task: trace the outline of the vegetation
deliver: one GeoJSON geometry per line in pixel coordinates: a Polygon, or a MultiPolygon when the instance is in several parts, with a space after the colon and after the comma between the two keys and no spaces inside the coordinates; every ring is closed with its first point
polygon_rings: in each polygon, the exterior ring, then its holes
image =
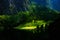
{"type": "Polygon", "coordinates": [[[46,7],[43,7],[39,5],[32,4],[30,5],[30,9],[28,11],[21,11],[14,15],[0,15],[0,20],[1,22],[4,22],[1,24],[2,26],[4,25],[4,26],[12,26],[12,27],[19,23],[19,26],[21,24],[25,25],[26,23],[30,23],[31,26],[35,25],[36,26],[41,24],[44,23],[44,22],[47,23],[48,21],[52,21],[54,20],[60,16],[58,16],[59,15],[58,12],[55,12],[55,11],[46,7]],[[40,20],[43,20],[43,22],[40,21],[40,20]],[[7,22],[8,22],[8,25],[7,25],[7,22]],[[35,23],[33,24],[33,23],[35,23]],[[39,21],[38,21],[39,20],[39,21]],[[33,21],[33,22],[32,21],[33,21]],[[39,21],[40,21],[40,22],[39,21]],[[4,23],[5,22],[5,23],[4,23]],[[32,24],[32,25],[31,24],[32,24]]]}
{"type": "MultiPolygon", "coordinates": [[[[13,29],[19,29],[19,30],[22,30],[26,32],[29,34],[29,33],[32,33],[32,35],[35,35],[34,37],[41,37],[42,38],[42,36],[44,37],[44,35],[46,36],[46,35],[48,35],[47,29],[49,28],[47,27],[49,25],[49,23],[53,22],[53,21],[59,17],[59,12],[57,12],[53,10],[46,7],[44,7],[40,5],[37,5],[32,3],[31,5],[29,5],[29,9],[25,11],[20,11],[17,13],[12,15],[7,15],[6,13],[5,15],[0,15],[0,30],[3,30],[4,31],[4,30],[8,30],[8,27],[10,30],[13,30],[13,29]],[[38,36],[38,33],[40,36],[38,36]],[[30,30],[29,29],[30,29],[30,30]],[[29,31],[28,30],[29,30],[29,31]],[[45,33],[45,34],[44,33],[45,33]],[[42,35],[41,35],[42,34],[42,35]],[[43,34],[44,34],[44,35],[43,34]]],[[[30,35],[29,36],[30,36],[30,35]]],[[[33,37],[33,36],[32,36],[33,37]]],[[[48,37],[47,37],[48,38],[48,37]]],[[[33,38],[32,39],[33,39],[33,38]]]]}

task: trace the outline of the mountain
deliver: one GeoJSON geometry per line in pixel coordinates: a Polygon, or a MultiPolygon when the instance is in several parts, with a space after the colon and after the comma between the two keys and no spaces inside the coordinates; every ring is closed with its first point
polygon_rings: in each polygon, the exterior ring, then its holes
{"type": "Polygon", "coordinates": [[[30,3],[29,4],[30,0],[0,0],[0,14],[14,14],[20,11],[24,11],[27,10],[28,6],[30,3]]]}
{"type": "Polygon", "coordinates": [[[44,7],[47,5],[47,1],[45,0],[0,0],[0,14],[15,14],[20,11],[24,11],[28,9],[29,7],[30,4],[31,6],[31,2],[34,2],[38,5],[40,5],[44,7]]]}

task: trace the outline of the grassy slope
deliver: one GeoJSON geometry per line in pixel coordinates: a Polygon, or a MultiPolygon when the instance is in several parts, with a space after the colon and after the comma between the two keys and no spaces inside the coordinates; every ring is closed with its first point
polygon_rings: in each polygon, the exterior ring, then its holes
{"type": "Polygon", "coordinates": [[[43,23],[44,28],[45,26],[45,24],[49,22],[45,22],[44,20],[36,20],[35,23],[33,19],[32,22],[31,22],[24,24],[20,25],[17,27],[15,28],[20,29],[30,29],[28,30],[33,29],[35,29],[37,25],[41,26],[43,23]]]}

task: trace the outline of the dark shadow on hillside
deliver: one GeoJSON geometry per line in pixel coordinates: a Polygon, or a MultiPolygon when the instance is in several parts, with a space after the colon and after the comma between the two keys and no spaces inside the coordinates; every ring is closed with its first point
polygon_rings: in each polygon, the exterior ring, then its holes
{"type": "Polygon", "coordinates": [[[48,27],[49,39],[50,40],[55,40],[59,39],[60,40],[59,35],[60,37],[60,17],[58,18],[52,23],[50,23],[50,25],[48,27]]]}
{"type": "Polygon", "coordinates": [[[35,33],[29,31],[23,30],[13,29],[15,28],[4,30],[1,32],[0,33],[0,40],[48,40],[48,34],[46,30],[46,28],[44,31],[43,26],[42,24],[40,29],[38,24],[37,27],[34,31],[35,33]]]}

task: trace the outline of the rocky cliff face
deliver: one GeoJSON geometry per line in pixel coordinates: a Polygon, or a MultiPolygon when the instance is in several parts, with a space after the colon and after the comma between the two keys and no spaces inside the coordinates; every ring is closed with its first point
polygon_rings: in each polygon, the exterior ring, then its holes
{"type": "Polygon", "coordinates": [[[30,4],[28,3],[31,1],[27,0],[0,0],[0,14],[15,14],[17,12],[27,10],[27,7],[29,6],[26,6],[30,4]]]}
{"type": "Polygon", "coordinates": [[[28,5],[31,5],[29,4],[33,1],[40,5],[45,6],[46,4],[46,0],[0,0],[0,14],[14,14],[20,11],[24,11],[28,9],[28,5]]]}

